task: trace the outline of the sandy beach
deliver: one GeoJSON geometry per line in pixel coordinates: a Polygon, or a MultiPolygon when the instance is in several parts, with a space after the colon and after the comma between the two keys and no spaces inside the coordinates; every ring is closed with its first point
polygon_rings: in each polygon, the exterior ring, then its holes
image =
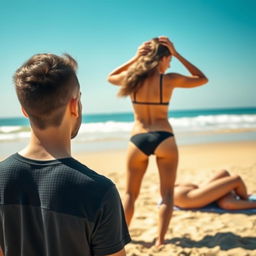
{"type": "MultiPolygon", "coordinates": [[[[215,255],[226,256],[231,255],[235,256],[256,255],[256,215],[236,214],[225,213],[225,214],[197,212],[189,211],[174,211],[172,219],[166,237],[166,244],[158,249],[153,246],[153,239],[155,238],[159,196],[158,187],[158,173],[152,156],[148,170],[144,178],[140,195],[136,205],[136,209],[134,218],[130,227],[130,233],[132,237],[132,242],[126,247],[128,256],[146,255],[147,256],[160,255],[164,256],[177,255],[183,256],[202,255],[206,256],[215,255]]],[[[231,173],[241,175],[248,187],[249,192],[256,194],[256,141],[250,142],[237,142],[205,144],[181,146],[179,148],[179,153],[180,159],[179,163],[177,181],[199,183],[212,176],[213,173],[221,169],[228,169],[231,173]]],[[[122,198],[124,194],[125,178],[125,150],[109,151],[93,153],[86,153],[76,154],[75,157],[91,168],[104,175],[112,179],[116,184],[122,198]]]]}
{"type": "MultiPolygon", "coordinates": [[[[170,256],[174,255],[183,256],[256,256],[256,214],[250,215],[234,213],[209,213],[197,211],[174,211],[172,219],[166,237],[166,244],[159,248],[154,248],[153,243],[157,229],[157,215],[158,211],[157,202],[159,202],[159,182],[157,169],[154,160],[154,155],[150,160],[149,167],[143,181],[141,192],[136,204],[136,208],[134,217],[130,227],[130,233],[132,238],[132,242],[126,246],[127,256],[170,256]]],[[[256,141],[240,141],[238,142],[233,142],[187,145],[179,146],[179,163],[176,182],[191,182],[197,184],[204,181],[209,178],[217,171],[223,169],[229,170],[233,174],[239,174],[245,180],[249,192],[256,195],[256,141]]],[[[92,169],[110,178],[116,185],[122,199],[124,195],[125,179],[125,165],[126,149],[113,151],[84,152],[74,154],[74,157],[92,169]]]]}

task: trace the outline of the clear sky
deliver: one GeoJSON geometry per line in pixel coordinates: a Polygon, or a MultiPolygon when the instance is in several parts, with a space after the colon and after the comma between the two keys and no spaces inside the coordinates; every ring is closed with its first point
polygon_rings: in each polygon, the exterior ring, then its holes
{"type": "MultiPolygon", "coordinates": [[[[255,64],[256,60],[256,0],[129,0],[124,1],[116,0],[85,0],[63,1],[14,0],[6,1],[0,0],[0,86],[1,90],[0,99],[1,104],[0,117],[15,116],[20,116],[20,108],[16,97],[12,80],[12,76],[16,69],[26,60],[34,54],[47,52],[56,54],[69,53],[79,62],[78,77],[81,85],[83,106],[83,113],[127,112],[132,110],[128,99],[121,99],[116,97],[117,89],[106,81],[107,74],[113,69],[127,60],[135,54],[138,45],[156,36],[165,35],[171,39],[179,52],[186,58],[201,69],[209,79],[209,83],[204,86],[192,89],[176,89],[169,108],[177,109],[217,108],[230,107],[249,107],[256,106],[255,64]]],[[[171,68],[172,72],[188,73],[175,59],[171,68]]]]}

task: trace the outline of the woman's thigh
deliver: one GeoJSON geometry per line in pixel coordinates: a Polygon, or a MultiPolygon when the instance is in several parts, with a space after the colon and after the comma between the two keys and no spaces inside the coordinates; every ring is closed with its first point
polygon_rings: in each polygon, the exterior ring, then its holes
{"type": "Polygon", "coordinates": [[[146,155],[137,148],[133,143],[129,143],[127,154],[127,160],[126,167],[127,171],[126,184],[126,192],[129,192],[134,194],[138,194],[142,180],[143,177],[146,171],[148,164],[148,156],[146,155]]]}
{"type": "Polygon", "coordinates": [[[162,195],[168,193],[172,193],[176,177],[176,174],[178,162],[178,151],[176,143],[174,138],[173,137],[165,140],[158,146],[155,152],[158,169],[160,178],[160,191],[162,195]]]}

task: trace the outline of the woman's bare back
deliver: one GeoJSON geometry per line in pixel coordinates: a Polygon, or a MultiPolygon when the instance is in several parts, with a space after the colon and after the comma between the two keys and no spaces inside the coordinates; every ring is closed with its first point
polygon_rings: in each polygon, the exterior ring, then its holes
{"type": "Polygon", "coordinates": [[[140,132],[155,131],[162,130],[172,132],[172,128],[168,120],[168,105],[171,98],[173,89],[165,80],[165,76],[163,74],[162,81],[162,90],[160,87],[161,74],[159,72],[155,72],[145,80],[139,90],[135,93],[130,96],[133,103],[134,114],[135,118],[135,128],[134,133],[140,132]]]}

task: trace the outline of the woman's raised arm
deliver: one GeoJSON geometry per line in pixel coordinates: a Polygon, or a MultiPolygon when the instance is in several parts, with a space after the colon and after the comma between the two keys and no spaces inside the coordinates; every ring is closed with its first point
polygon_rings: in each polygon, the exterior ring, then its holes
{"type": "Polygon", "coordinates": [[[131,65],[135,63],[139,58],[140,56],[144,56],[145,55],[149,52],[150,48],[150,42],[146,42],[141,45],[138,48],[136,55],[127,62],[123,64],[119,67],[114,70],[109,74],[107,78],[108,82],[109,82],[115,85],[122,85],[123,82],[125,78],[127,71],[131,65]]]}
{"type": "Polygon", "coordinates": [[[186,76],[181,74],[175,73],[170,73],[166,75],[169,79],[172,86],[175,87],[190,88],[202,85],[208,82],[208,80],[206,76],[197,67],[192,64],[177,52],[172,42],[166,37],[159,37],[160,42],[168,48],[173,56],[177,58],[191,74],[191,76],[186,76]]]}

